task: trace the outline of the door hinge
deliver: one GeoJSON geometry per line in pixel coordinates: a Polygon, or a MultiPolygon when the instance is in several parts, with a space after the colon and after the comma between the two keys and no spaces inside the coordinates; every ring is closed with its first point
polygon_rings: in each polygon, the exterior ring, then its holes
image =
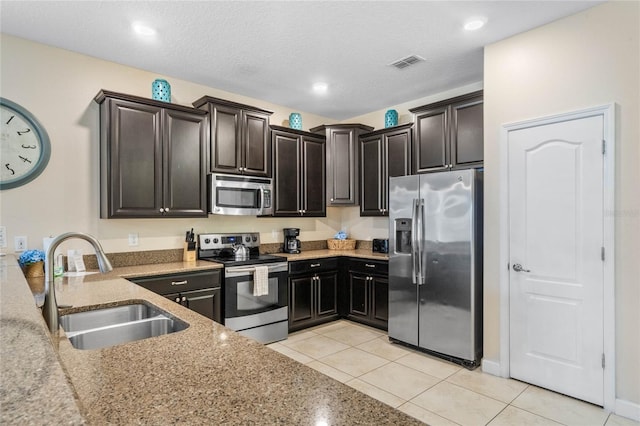
{"type": "Polygon", "coordinates": [[[601,260],[604,261],[605,261],[605,248],[603,247],[601,247],[601,260]]]}
{"type": "Polygon", "coordinates": [[[603,370],[605,367],[605,354],[603,353],[601,358],[602,366],[603,370]]]}
{"type": "Polygon", "coordinates": [[[602,140],[602,154],[605,155],[606,153],[606,140],[602,140]]]}

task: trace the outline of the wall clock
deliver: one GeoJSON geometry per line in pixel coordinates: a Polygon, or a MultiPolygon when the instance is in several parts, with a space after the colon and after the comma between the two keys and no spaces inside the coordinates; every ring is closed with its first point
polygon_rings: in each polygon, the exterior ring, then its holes
{"type": "Polygon", "coordinates": [[[0,97],[0,190],[14,188],[25,184],[36,178],[45,168],[49,160],[51,150],[49,138],[45,129],[29,111],[14,102],[0,97]]]}

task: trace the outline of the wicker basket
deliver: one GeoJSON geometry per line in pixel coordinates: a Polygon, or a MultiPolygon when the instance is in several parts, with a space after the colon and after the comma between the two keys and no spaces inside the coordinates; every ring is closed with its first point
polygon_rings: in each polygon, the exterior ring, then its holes
{"type": "Polygon", "coordinates": [[[335,239],[328,239],[327,241],[328,249],[333,250],[351,250],[355,249],[356,245],[356,240],[352,239],[341,240],[335,239]]]}
{"type": "Polygon", "coordinates": [[[25,277],[30,278],[36,277],[40,277],[44,276],[44,261],[39,261],[34,263],[28,264],[23,266],[23,270],[25,277]]]}

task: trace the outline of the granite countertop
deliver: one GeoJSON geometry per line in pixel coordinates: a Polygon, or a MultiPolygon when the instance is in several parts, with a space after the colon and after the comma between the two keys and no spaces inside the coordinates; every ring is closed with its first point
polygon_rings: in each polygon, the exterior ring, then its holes
{"type": "Polygon", "coordinates": [[[321,249],[319,250],[311,250],[303,251],[299,254],[279,253],[273,253],[275,254],[286,257],[288,261],[306,260],[310,259],[321,258],[334,257],[338,256],[362,258],[376,260],[388,260],[388,254],[384,253],[375,253],[368,249],[340,250],[321,249]]]}
{"type": "Polygon", "coordinates": [[[209,269],[221,266],[208,262],[192,265],[153,265],[118,269],[109,274],[60,279],[55,284],[59,304],[74,305],[62,313],[81,310],[86,306],[122,304],[132,300],[147,301],[189,323],[187,330],[98,350],[78,350],[73,348],[61,329],[52,340],[14,257],[0,259],[2,269],[1,296],[2,387],[0,423],[141,424],[280,424],[311,425],[388,424],[420,424],[417,420],[229,329],[120,277],[180,272],[186,269],[209,269]]]}

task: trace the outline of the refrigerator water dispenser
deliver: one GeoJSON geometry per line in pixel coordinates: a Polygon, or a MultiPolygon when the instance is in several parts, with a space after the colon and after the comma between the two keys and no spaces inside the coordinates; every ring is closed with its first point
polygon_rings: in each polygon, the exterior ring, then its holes
{"type": "Polygon", "coordinates": [[[395,221],[395,231],[396,245],[395,243],[396,253],[411,254],[412,236],[412,219],[408,218],[396,218],[395,221]]]}

